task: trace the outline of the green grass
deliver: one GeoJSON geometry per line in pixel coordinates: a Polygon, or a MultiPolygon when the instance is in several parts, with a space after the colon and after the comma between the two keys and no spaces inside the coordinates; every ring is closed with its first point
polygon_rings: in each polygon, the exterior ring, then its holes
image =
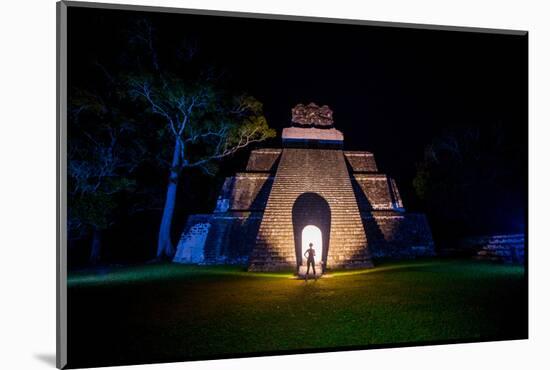
{"type": "Polygon", "coordinates": [[[104,270],[99,273],[83,271],[69,275],[69,365],[80,366],[166,361],[277,351],[306,350],[339,347],[372,346],[415,342],[460,341],[525,338],[527,334],[526,286],[522,267],[470,261],[420,260],[382,264],[371,270],[333,272],[317,281],[296,280],[290,273],[248,273],[241,267],[215,266],[207,267],[160,264],[104,270]]]}

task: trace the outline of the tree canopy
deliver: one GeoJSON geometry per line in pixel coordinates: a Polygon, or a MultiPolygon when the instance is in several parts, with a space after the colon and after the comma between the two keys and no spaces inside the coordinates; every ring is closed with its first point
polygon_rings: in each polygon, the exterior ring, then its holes
{"type": "Polygon", "coordinates": [[[261,102],[237,88],[224,86],[221,76],[204,61],[197,63],[198,45],[182,38],[170,48],[157,49],[157,34],[154,25],[145,18],[128,25],[127,34],[130,42],[119,50],[119,57],[104,61],[99,56],[90,65],[101,77],[86,85],[76,87],[71,91],[69,133],[69,224],[72,238],[92,236],[91,260],[97,261],[100,247],[99,232],[110,227],[119,219],[138,209],[158,207],[163,210],[158,234],[157,257],[170,257],[175,251],[171,240],[172,218],[177,207],[176,195],[182,175],[191,175],[194,168],[208,175],[215,175],[219,166],[219,161],[254,143],[275,136],[275,131],[268,126],[261,102]],[[161,186],[147,187],[138,174],[145,165],[165,172],[168,185],[163,196],[161,186]],[[130,194],[141,195],[132,199],[130,194]]]}
{"type": "Polygon", "coordinates": [[[514,230],[519,231],[523,229],[523,217],[521,204],[515,204],[518,198],[516,194],[526,193],[526,185],[518,174],[525,173],[526,169],[523,160],[524,156],[514,150],[518,145],[511,136],[505,133],[505,129],[502,125],[494,124],[482,128],[472,127],[448,130],[435,137],[425,149],[423,160],[417,164],[417,170],[413,182],[415,193],[422,203],[437,234],[451,238],[468,234],[480,234],[502,230],[514,230]]]}

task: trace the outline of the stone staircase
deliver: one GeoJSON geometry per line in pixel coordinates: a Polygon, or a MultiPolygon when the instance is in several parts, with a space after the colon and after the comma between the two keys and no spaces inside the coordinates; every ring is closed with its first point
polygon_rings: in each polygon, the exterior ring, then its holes
{"type": "Polygon", "coordinates": [[[297,198],[304,193],[314,193],[325,199],[330,206],[330,241],[327,258],[327,268],[342,268],[373,267],[367,246],[367,241],[356,199],[342,150],[285,148],[282,153],[273,184],[267,203],[254,248],[250,258],[250,271],[268,271],[297,268],[292,213],[293,206],[297,198]]]}
{"type": "Polygon", "coordinates": [[[513,234],[509,235],[498,235],[492,236],[488,239],[487,244],[482,247],[477,253],[474,258],[480,260],[484,260],[508,263],[524,263],[525,259],[524,250],[525,242],[524,234],[513,234]]]}

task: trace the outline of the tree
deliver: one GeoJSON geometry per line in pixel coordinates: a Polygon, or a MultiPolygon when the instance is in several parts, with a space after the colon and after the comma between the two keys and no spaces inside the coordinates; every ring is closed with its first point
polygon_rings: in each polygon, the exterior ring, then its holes
{"type": "Polygon", "coordinates": [[[111,100],[117,98],[111,94],[107,96],[82,90],[74,90],[70,102],[70,120],[69,125],[70,137],[68,151],[68,188],[69,204],[68,227],[71,238],[77,238],[91,233],[91,242],[89,262],[93,265],[98,263],[101,256],[103,231],[113,224],[118,203],[115,198],[122,193],[133,190],[135,183],[131,174],[138,164],[143,152],[133,134],[135,130],[134,123],[118,109],[111,100]]]}
{"type": "Polygon", "coordinates": [[[184,169],[199,168],[209,174],[214,174],[216,167],[216,161],[229,156],[253,143],[275,136],[275,131],[269,127],[262,111],[262,104],[252,97],[246,95],[232,96],[224,91],[215,89],[209,81],[188,82],[172,75],[157,74],[132,76],[128,79],[130,95],[142,101],[146,105],[148,113],[158,118],[159,125],[157,129],[159,133],[171,147],[166,195],[159,231],[156,258],[171,257],[175,253],[170,235],[179,181],[184,169]]]}
{"type": "Polygon", "coordinates": [[[156,254],[157,258],[172,257],[175,251],[171,239],[172,220],[176,204],[176,196],[180,179],[185,169],[197,168],[211,175],[215,173],[218,161],[252,144],[275,136],[275,131],[269,127],[263,113],[262,104],[254,98],[245,94],[235,94],[216,85],[220,78],[214,74],[215,69],[208,66],[205,60],[199,60],[197,43],[183,38],[171,47],[164,47],[160,52],[156,45],[156,30],[148,19],[143,18],[134,23],[129,34],[131,46],[136,57],[128,57],[127,60],[135,61],[134,72],[126,77],[130,96],[144,104],[151,118],[148,124],[156,132],[163,143],[160,154],[157,158],[159,164],[166,164],[168,172],[168,181],[159,230],[156,254]],[[151,121],[158,124],[151,126],[151,121]],[[170,149],[166,154],[165,147],[170,149]]]}
{"type": "Polygon", "coordinates": [[[521,194],[524,194],[523,183],[526,156],[522,148],[523,142],[501,125],[496,124],[482,126],[447,130],[434,138],[430,144],[425,148],[423,160],[417,164],[417,171],[412,183],[415,191],[439,232],[447,238],[472,233],[494,232],[510,228],[511,219],[519,219],[514,214],[521,214],[521,194]]]}
{"type": "MultiPolygon", "coordinates": [[[[121,41],[125,45],[116,56],[106,55],[101,59],[104,64],[96,63],[105,77],[105,81],[92,80],[92,85],[99,85],[102,93],[79,97],[82,101],[74,104],[75,117],[86,115],[80,141],[70,139],[75,146],[73,153],[69,153],[75,191],[73,198],[81,203],[75,203],[73,213],[78,225],[86,224],[91,228],[100,230],[113,223],[113,213],[117,207],[116,198],[131,187],[135,161],[151,161],[155,167],[166,168],[168,174],[156,249],[156,258],[171,257],[175,252],[170,236],[178,187],[183,171],[194,168],[212,176],[216,171],[218,161],[253,143],[275,136],[275,131],[270,129],[264,116],[262,104],[252,97],[223,87],[220,79],[206,61],[197,57],[198,51],[197,43],[183,39],[166,38],[162,47],[157,49],[155,28],[146,17],[130,23],[121,41]],[[125,150],[133,146],[121,146],[119,139],[128,135],[141,137],[147,148],[146,159],[125,150]],[[88,191],[87,183],[96,183],[92,191],[88,191]],[[115,131],[120,127],[126,128],[121,132],[115,131]],[[128,119],[133,116],[139,123],[128,119]],[[117,138],[112,142],[108,141],[112,137],[117,138]],[[115,179],[126,180],[118,183],[115,179]]],[[[138,192],[147,190],[138,183],[138,192]]]]}

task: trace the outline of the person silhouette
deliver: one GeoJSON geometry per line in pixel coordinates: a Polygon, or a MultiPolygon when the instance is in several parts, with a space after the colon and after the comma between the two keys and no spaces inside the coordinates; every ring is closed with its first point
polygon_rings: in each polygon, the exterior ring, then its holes
{"type": "Polygon", "coordinates": [[[310,266],[312,266],[313,272],[315,278],[316,280],[315,260],[315,251],[313,248],[313,243],[309,243],[309,247],[304,254],[304,257],[308,258],[307,259],[307,264],[306,277],[306,281],[308,278],[310,266]]]}

